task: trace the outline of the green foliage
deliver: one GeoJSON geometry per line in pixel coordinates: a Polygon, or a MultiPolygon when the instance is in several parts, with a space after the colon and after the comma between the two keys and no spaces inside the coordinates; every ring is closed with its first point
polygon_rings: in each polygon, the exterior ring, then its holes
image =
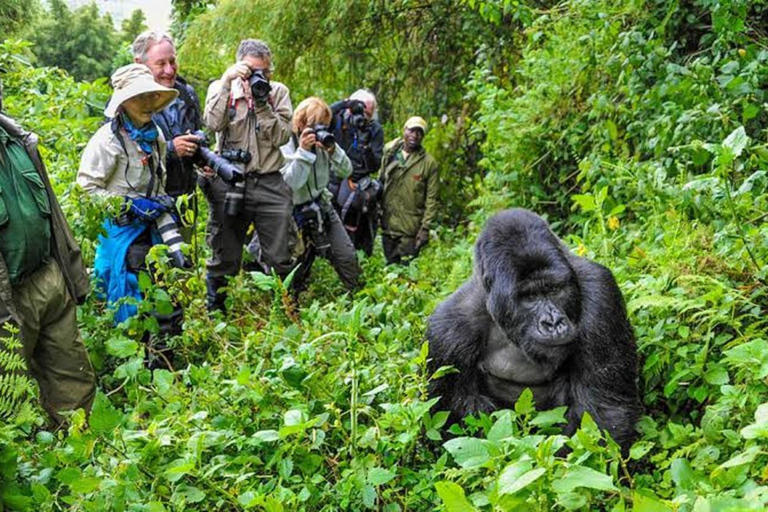
{"type": "Polygon", "coordinates": [[[25,29],[30,22],[34,21],[39,14],[40,6],[37,0],[0,0],[0,33],[3,39],[16,36],[25,31],[25,29]]]}
{"type": "Polygon", "coordinates": [[[144,13],[141,9],[137,9],[132,12],[130,17],[123,20],[121,24],[121,31],[120,38],[123,44],[132,44],[134,40],[137,36],[148,28],[146,24],[146,18],[144,13]]]}
{"type": "Polygon", "coordinates": [[[111,65],[113,56],[117,48],[117,40],[111,17],[107,14],[101,15],[95,3],[88,4],[71,12],[64,0],[51,0],[49,9],[30,37],[35,45],[34,51],[41,64],[45,66],[58,67],[68,71],[78,80],[92,80],[110,75],[112,70],[111,65]]]}
{"type": "Polygon", "coordinates": [[[20,330],[7,322],[3,328],[7,335],[0,337],[0,419],[6,421],[10,418],[18,419],[30,414],[30,398],[34,396],[34,387],[31,379],[27,374],[27,366],[22,355],[22,345],[17,336],[20,330]]]}

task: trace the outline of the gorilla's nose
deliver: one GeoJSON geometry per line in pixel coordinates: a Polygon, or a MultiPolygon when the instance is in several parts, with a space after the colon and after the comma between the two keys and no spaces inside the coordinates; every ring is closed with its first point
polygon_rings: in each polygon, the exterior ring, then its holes
{"type": "Polygon", "coordinates": [[[539,328],[542,333],[548,336],[557,336],[565,334],[567,329],[567,324],[565,316],[557,310],[549,310],[540,320],[539,328]]]}

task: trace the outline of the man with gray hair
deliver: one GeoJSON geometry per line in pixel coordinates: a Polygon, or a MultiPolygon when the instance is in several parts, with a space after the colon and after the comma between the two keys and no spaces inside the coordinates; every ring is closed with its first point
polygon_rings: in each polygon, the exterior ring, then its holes
{"type": "Polygon", "coordinates": [[[332,128],[335,137],[350,159],[353,166],[352,176],[344,180],[332,182],[329,187],[334,196],[335,207],[356,249],[361,249],[370,257],[377,229],[377,214],[380,185],[371,174],[378,171],[383,153],[384,145],[384,136],[383,129],[376,116],[378,105],[373,93],[365,89],[358,89],[347,99],[334,103],[331,107],[333,114],[332,128]]]}
{"type": "Polygon", "coordinates": [[[280,173],[284,160],[280,147],[290,140],[293,111],[287,86],[271,80],[272,70],[271,53],[267,44],[260,40],[248,39],[241,42],[236,54],[237,62],[226,70],[220,80],[214,81],[209,87],[204,113],[204,121],[207,127],[216,133],[218,151],[240,150],[250,157],[240,164],[246,179],[237,186],[230,186],[215,176],[200,178],[200,185],[209,203],[209,216],[207,230],[207,240],[212,250],[212,257],[207,264],[208,310],[223,310],[226,294],[221,290],[227,285],[227,277],[236,275],[241,268],[243,247],[249,228],[253,224],[260,243],[264,263],[283,277],[287,276],[293,265],[289,243],[292,218],[292,192],[280,173]]]}
{"type": "Polygon", "coordinates": [[[163,86],[177,90],[180,94],[172,103],[160,112],[153,115],[153,121],[159,126],[168,142],[166,162],[167,171],[166,184],[166,193],[175,198],[184,194],[193,194],[197,178],[193,164],[193,158],[198,148],[199,138],[192,134],[202,128],[202,119],[198,97],[193,88],[177,74],[178,68],[174,43],[168,34],[160,31],[148,30],[136,37],[133,44],[134,62],[146,65],[151,71],[156,82],[163,86]]]}

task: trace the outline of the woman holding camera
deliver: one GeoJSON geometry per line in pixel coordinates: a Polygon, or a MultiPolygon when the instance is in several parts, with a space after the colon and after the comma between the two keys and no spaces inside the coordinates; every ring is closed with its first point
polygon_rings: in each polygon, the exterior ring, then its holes
{"type": "MultiPolygon", "coordinates": [[[[184,267],[188,265],[181,251],[182,239],[173,216],[175,212],[174,202],[165,192],[166,141],[152,119],[153,114],[163,109],[178,96],[178,92],[156,83],[149,68],[141,64],[131,64],[117,69],[110,79],[115,90],[104,112],[111,121],[100,128],[89,141],[82,155],[76,182],[85,190],[100,197],[124,197],[124,207],[117,219],[105,219],[106,236],[100,236],[96,253],[95,274],[111,305],[126,297],[141,299],[137,277],[139,272],[148,270],[145,259],[151,247],[156,243],[163,243],[169,247],[169,256],[174,266],[184,267]]],[[[156,314],[161,334],[168,335],[181,333],[182,310],[177,308],[169,315],[156,314]]],[[[138,308],[132,304],[121,304],[115,315],[115,321],[120,322],[135,314],[138,308]]],[[[160,363],[169,366],[170,353],[161,348],[153,352],[163,352],[160,363]]]]}
{"type": "Polygon", "coordinates": [[[295,279],[295,285],[298,290],[305,286],[313,261],[317,255],[325,257],[330,261],[343,283],[351,291],[357,287],[361,271],[353,245],[331,203],[332,195],[326,188],[332,176],[344,179],[352,173],[352,164],[343,150],[336,142],[329,128],[332,116],[330,108],[324,101],[316,97],[310,97],[301,102],[295,110],[292,121],[293,133],[290,141],[281,148],[286,163],[281,170],[284,179],[293,192],[294,216],[306,246],[295,279]]]}

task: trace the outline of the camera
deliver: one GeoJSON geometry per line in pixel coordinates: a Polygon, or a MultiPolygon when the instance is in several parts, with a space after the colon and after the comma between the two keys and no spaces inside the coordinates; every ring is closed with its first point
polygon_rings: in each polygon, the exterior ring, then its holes
{"type": "Polygon", "coordinates": [[[349,124],[360,130],[365,130],[369,123],[368,119],[365,114],[365,105],[362,101],[356,100],[350,100],[350,104],[349,108],[350,112],[349,124]]]}
{"type": "MultiPolygon", "coordinates": [[[[166,196],[155,196],[150,198],[162,207],[164,211],[154,222],[156,231],[160,236],[164,245],[168,246],[168,255],[174,267],[187,269],[191,268],[191,264],[183,254],[182,249],[183,238],[178,229],[177,224],[171,212],[175,210],[175,203],[172,197],[166,196]]],[[[129,209],[125,209],[116,217],[116,224],[123,227],[132,224],[136,218],[129,209]]]]}
{"type": "Polygon", "coordinates": [[[325,215],[318,203],[312,201],[303,205],[297,206],[295,211],[295,215],[299,228],[305,233],[319,254],[325,256],[330,249],[331,244],[325,221],[325,215]]]}
{"type": "Polygon", "coordinates": [[[233,164],[232,161],[242,162],[246,163],[250,161],[251,156],[249,152],[241,150],[227,150],[229,151],[247,156],[247,160],[228,159],[223,155],[219,155],[207,148],[208,140],[204,132],[198,130],[192,134],[200,139],[196,156],[200,165],[206,165],[210,167],[226,182],[231,185],[242,182],[244,178],[242,170],[233,164]]]}
{"type": "Polygon", "coordinates": [[[336,141],[334,135],[330,131],[330,127],[326,125],[318,124],[311,128],[315,135],[317,141],[319,141],[324,147],[329,149],[335,147],[336,141]]]}
{"type": "Polygon", "coordinates": [[[248,80],[254,100],[259,103],[265,104],[272,89],[262,70],[253,70],[248,80]]]}
{"type": "Polygon", "coordinates": [[[243,163],[248,164],[251,160],[251,154],[247,150],[237,149],[223,149],[220,153],[221,157],[231,162],[239,163],[243,163]]]}

